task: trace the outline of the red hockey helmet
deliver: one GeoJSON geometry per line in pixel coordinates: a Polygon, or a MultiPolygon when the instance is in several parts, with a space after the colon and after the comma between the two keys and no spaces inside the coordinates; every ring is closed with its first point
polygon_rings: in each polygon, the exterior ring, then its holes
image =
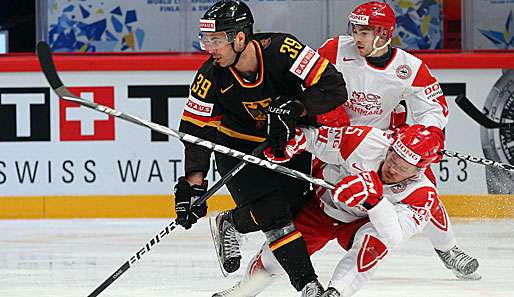
{"type": "Polygon", "coordinates": [[[441,145],[439,138],[431,136],[431,132],[421,125],[415,125],[406,129],[399,134],[393,144],[392,147],[395,152],[407,162],[420,168],[425,168],[437,158],[441,145]]]}
{"type": "Polygon", "coordinates": [[[369,26],[373,28],[375,32],[375,35],[391,39],[396,23],[396,18],[394,12],[388,4],[386,3],[376,1],[372,1],[360,5],[353,10],[349,17],[349,20],[352,25],[358,25],[369,26]]]}

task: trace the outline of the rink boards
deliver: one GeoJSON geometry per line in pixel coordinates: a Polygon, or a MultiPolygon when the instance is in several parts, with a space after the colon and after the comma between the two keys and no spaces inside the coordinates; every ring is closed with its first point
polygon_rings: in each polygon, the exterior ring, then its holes
{"type": "MultiPolygon", "coordinates": [[[[9,56],[0,60],[0,144],[2,153],[0,157],[0,218],[57,218],[166,217],[173,216],[171,192],[174,184],[183,171],[183,145],[176,140],[137,126],[58,100],[45,81],[34,56],[9,56]]],[[[115,55],[99,54],[95,55],[57,55],[56,62],[64,82],[76,95],[171,128],[177,128],[194,72],[205,59],[203,55],[137,54],[115,55]]],[[[484,138],[484,131],[454,104],[455,96],[464,92],[477,107],[482,109],[491,91],[505,75],[507,68],[514,69],[514,54],[451,54],[421,55],[439,80],[448,100],[450,119],[446,132],[446,149],[484,157],[484,145],[506,136],[493,132],[490,139],[484,138]],[[501,63],[505,69],[496,68],[501,63]]],[[[492,179],[484,166],[446,158],[442,163],[432,166],[438,180],[438,187],[450,215],[469,217],[514,217],[514,195],[491,195],[491,193],[510,193],[513,182],[509,174],[492,179]],[[498,190],[491,181],[504,179],[498,190]]],[[[233,204],[224,187],[210,202],[210,211],[225,209],[233,204]]],[[[506,143],[505,148],[499,147],[498,161],[511,163],[509,149],[514,143],[506,143]]],[[[219,177],[212,169],[208,176],[211,186],[219,177]]],[[[507,84],[507,92],[514,88],[507,84]]]]}
{"type": "MultiPolygon", "coordinates": [[[[43,218],[47,219],[76,218],[167,218],[176,216],[172,203],[173,195],[139,195],[135,196],[80,196],[28,197],[1,197],[0,202],[0,219],[36,219],[43,218]]],[[[451,217],[485,218],[514,218],[514,206],[512,195],[442,195],[441,198],[451,217]]],[[[230,195],[215,195],[208,200],[209,213],[232,209],[235,205],[230,195]]]]}

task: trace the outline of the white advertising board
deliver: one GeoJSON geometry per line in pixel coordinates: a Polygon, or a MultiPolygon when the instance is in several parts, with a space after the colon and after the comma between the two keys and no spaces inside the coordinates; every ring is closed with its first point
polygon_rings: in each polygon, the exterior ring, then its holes
{"type": "MultiPolygon", "coordinates": [[[[169,194],[177,178],[183,174],[183,145],[175,139],[160,135],[147,129],[118,119],[110,120],[103,114],[58,100],[51,91],[41,73],[28,72],[24,73],[0,73],[0,116],[2,120],[0,131],[0,189],[5,196],[103,195],[150,194],[169,194]]],[[[121,111],[177,129],[185,100],[188,95],[188,85],[195,73],[191,71],[151,71],[147,72],[129,71],[105,71],[101,72],[61,72],[63,80],[78,95],[115,108],[121,111]]],[[[482,156],[484,144],[502,138],[507,149],[514,144],[491,131],[481,130],[479,126],[459,109],[454,102],[455,96],[448,95],[450,119],[446,132],[446,149],[482,156]]],[[[484,166],[451,158],[433,166],[439,181],[439,189],[442,194],[485,194],[494,192],[486,181],[486,170],[484,166]]],[[[476,106],[482,109],[490,92],[502,75],[501,69],[476,70],[433,70],[443,86],[455,93],[463,90],[476,106]]],[[[511,99],[514,92],[512,84],[507,86],[511,99]]],[[[505,183],[513,184],[509,175],[505,183]]],[[[212,169],[208,180],[213,181],[212,169]]],[[[509,162],[508,158],[500,161],[509,162]]]]}

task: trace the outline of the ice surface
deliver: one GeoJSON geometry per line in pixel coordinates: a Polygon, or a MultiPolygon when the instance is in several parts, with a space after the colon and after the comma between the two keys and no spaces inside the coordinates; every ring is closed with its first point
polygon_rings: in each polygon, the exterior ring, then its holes
{"type": "MultiPolygon", "coordinates": [[[[115,271],[168,223],[166,219],[124,219],[120,220],[10,220],[0,221],[0,297],[86,296],[115,271]]],[[[372,280],[355,296],[362,297],[409,297],[413,296],[424,297],[475,297],[479,296],[514,297],[514,220],[457,220],[453,219],[454,227],[460,247],[480,260],[479,271],[484,278],[479,281],[458,281],[440,262],[427,239],[421,235],[415,237],[385,259],[372,280]]],[[[190,230],[175,229],[139,261],[106,289],[100,296],[139,297],[211,296],[214,292],[230,287],[241,275],[243,268],[226,278],[221,277],[210,237],[207,220],[202,220],[190,230]]],[[[321,281],[326,285],[334,268],[343,253],[335,244],[331,244],[312,258],[321,281]]],[[[277,281],[260,296],[299,296],[285,278],[277,281]]],[[[260,233],[253,233],[243,248],[243,266],[247,263],[264,238],[260,233]]]]}

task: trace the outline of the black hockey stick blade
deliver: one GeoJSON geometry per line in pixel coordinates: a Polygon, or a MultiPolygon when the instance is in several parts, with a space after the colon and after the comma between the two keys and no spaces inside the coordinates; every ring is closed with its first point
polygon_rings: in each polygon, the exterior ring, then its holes
{"type": "Polygon", "coordinates": [[[64,85],[58,75],[54,64],[52,58],[51,50],[48,44],[44,41],[39,41],[36,46],[36,50],[38,57],[39,62],[44,74],[52,89],[56,90],[64,85]]]}
{"type": "Polygon", "coordinates": [[[480,125],[484,127],[489,129],[504,128],[508,128],[510,129],[514,127],[512,123],[502,123],[496,122],[492,120],[483,113],[475,106],[473,104],[465,95],[459,95],[455,100],[456,103],[463,111],[480,125]]]}

